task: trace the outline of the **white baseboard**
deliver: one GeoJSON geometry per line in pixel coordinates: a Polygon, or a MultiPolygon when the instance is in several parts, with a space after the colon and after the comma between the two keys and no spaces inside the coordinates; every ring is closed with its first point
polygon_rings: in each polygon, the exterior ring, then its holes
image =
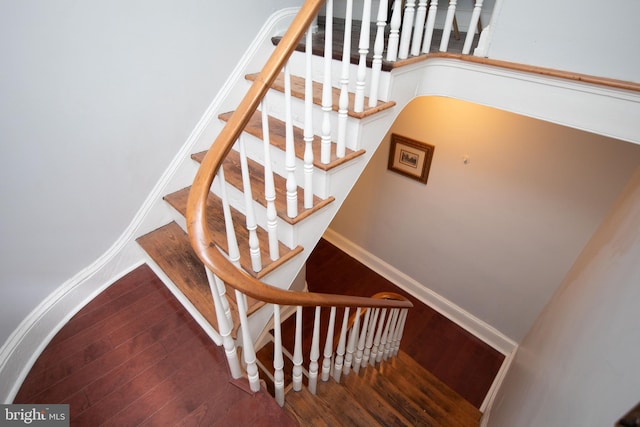
{"type": "Polygon", "coordinates": [[[331,229],[327,229],[323,237],[330,242],[374,271],[392,282],[421,301],[460,326],[503,354],[508,355],[518,346],[515,342],[488,324],[469,313],[460,307],[424,286],[405,274],[338,233],[331,229]]]}

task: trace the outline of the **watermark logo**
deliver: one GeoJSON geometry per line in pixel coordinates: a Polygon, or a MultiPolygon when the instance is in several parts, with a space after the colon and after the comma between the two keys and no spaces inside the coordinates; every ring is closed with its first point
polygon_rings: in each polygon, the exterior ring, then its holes
{"type": "Polygon", "coordinates": [[[0,427],[19,426],[58,427],[69,427],[69,405],[64,404],[48,405],[40,404],[36,405],[20,404],[2,404],[0,407],[0,427]]]}

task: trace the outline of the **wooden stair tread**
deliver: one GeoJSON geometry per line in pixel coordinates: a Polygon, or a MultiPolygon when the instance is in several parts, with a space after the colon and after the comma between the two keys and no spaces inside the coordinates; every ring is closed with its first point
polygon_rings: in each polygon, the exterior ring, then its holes
{"type": "MultiPolygon", "coordinates": [[[[397,104],[393,101],[378,101],[377,105],[373,107],[368,107],[368,97],[365,97],[364,106],[364,111],[359,113],[353,112],[354,108],[355,94],[349,92],[348,116],[361,119],[390,108],[397,104]]],[[[291,93],[293,97],[304,100],[305,86],[305,78],[291,75],[291,93]]],[[[318,82],[313,82],[313,103],[322,106],[322,84],[318,82]]],[[[282,72],[272,84],[271,88],[284,93],[284,75],[282,72]]],[[[332,109],[337,112],[339,108],[338,103],[340,95],[340,89],[332,87],[332,109]]],[[[246,75],[247,80],[253,81],[258,77],[258,73],[246,75]]]]}
{"type": "Polygon", "coordinates": [[[296,392],[292,391],[286,395],[284,409],[290,417],[297,421],[302,426],[327,427],[334,427],[343,425],[336,418],[332,409],[326,407],[322,401],[310,393],[306,387],[302,387],[302,391],[296,392]]]}
{"type": "MultiPolygon", "coordinates": [[[[245,271],[257,278],[261,278],[303,251],[301,245],[291,249],[279,242],[280,259],[272,261],[269,256],[269,245],[267,232],[259,226],[256,230],[260,244],[261,257],[263,268],[258,272],[252,272],[248,240],[250,236],[246,227],[245,216],[231,206],[232,217],[240,253],[240,263],[245,271]]],[[[217,246],[228,254],[228,247],[221,198],[210,192],[207,202],[207,223],[213,239],[217,246]]],[[[168,195],[163,198],[180,213],[186,215],[187,200],[190,188],[185,188],[168,195]]]]}
{"type": "MultiPolygon", "coordinates": [[[[205,319],[217,330],[218,328],[214,305],[204,266],[195,253],[192,248],[187,235],[179,225],[173,221],[135,240],[141,246],[205,319]]],[[[230,308],[235,327],[231,334],[235,338],[239,323],[239,319],[235,297],[235,293],[227,286],[230,308]]],[[[266,304],[248,297],[248,314],[252,313],[266,304]]]]}
{"type": "MultiPolygon", "coordinates": [[[[331,153],[330,162],[326,164],[320,163],[321,155],[321,137],[315,136],[312,144],[314,160],[314,166],[321,170],[328,171],[357,157],[365,153],[363,149],[354,151],[347,148],[344,157],[340,158],[336,157],[336,144],[331,143],[331,153]]],[[[269,123],[270,143],[284,152],[286,147],[285,126],[285,122],[273,117],[269,116],[269,123]]],[[[262,140],[263,139],[262,122],[261,112],[256,111],[250,119],[245,129],[246,132],[262,140]]],[[[303,160],[305,151],[304,132],[301,128],[293,126],[295,154],[297,158],[303,160]]],[[[219,115],[219,118],[224,121],[228,121],[233,112],[228,112],[219,115]]]]}
{"type": "MultiPolygon", "coordinates": [[[[322,199],[314,195],[313,202],[313,207],[309,209],[304,209],[304,189],[299,186],[297,191],[298,207],[298,215],[291,219],[287,214],[287,206],[286,179],[279,175],[274,174],[274,180],[276,196],[275,202],[277,215],[290,224],[295,224],[334,201],[335,197],[330,197],[322,199]]],[[[266,208],[267,204],[265,196],[264,173],[264,166],[253,160],[247,158],[253,200],[257,202],[266,208]]],[[[237,151],[231,150],[225,159],[224,164],[225,179],[229,183],[241,191],[243,191],[243,186],[240,162],[240,156],[237,151]]],[[[191,155],[194,160],[201,162],[206,154],[206,152],[201,152],[191,155]]]]}

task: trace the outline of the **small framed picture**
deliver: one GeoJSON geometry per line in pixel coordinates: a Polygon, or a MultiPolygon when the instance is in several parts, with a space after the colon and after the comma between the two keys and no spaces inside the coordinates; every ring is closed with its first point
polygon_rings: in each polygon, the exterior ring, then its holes
{"type": "Polygon", "coordinates": [[[389,156],[388,169],[419,181],[426,184],[435,147],[432,145],[413,140],[396,134],[392,134],[389,156]]]}

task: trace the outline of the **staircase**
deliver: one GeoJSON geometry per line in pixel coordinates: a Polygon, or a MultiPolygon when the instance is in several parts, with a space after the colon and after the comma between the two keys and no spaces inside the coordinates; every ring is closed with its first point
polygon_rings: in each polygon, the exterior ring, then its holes
{"type": "MultiPolygon", "coordinates": [[[[275,400],[303,425],[478,425],[480,412],[398,349],[410,302],[400,295],[385,293],[366,298],[304,292],[304,262],[367,163],[397,113],[394,102],[387,99],[391,78],[382,71],[383,29],[377,32],[372,55],[362,42],[354,58],[345,43],[341,61],[334,58],[330,27],[323,36],[324,58],[312,58],[312,37],[309,31],[304,49],[297,53],[298,41],[310,26],[323,1],[310,0],[305,3],[260,73],[245,76],[251,86],[236,111],[221,112],[218,118],[225,126],[209,151],[191,154],[192,161],[201,165],[192,186],[165,194],[164,201],[174,209],[175,219],[136,239],[154,266],[162,271],[167,284],[218,345],[224,346],[232,378],[246,377],[253,392],[263,386],[260,378],[270,380],[275,400]],[[283,348],[283,341],[293,341],[289,349],[283,348]],[[370,97],[364,96],[364,87],[370,86],[370,97]],[[270,361],[260,361],[266,350],[270,361]],[[326,342],[321,354],[321,337],[326,342]],[[287,329],[285,320],[295,325],[287,329]],[[301,387],[305,376],[307,388],[301,387]]],[[[387,3],[381,1],[376,28],[385,28],[387,3]]],[[[397,17],[390,22],[399,22],[401,2],[395,2],[397,17]]],[[[360,33],[360,41],[372,39],[366,29],[360,33]]],[[[347,23],[344,38],[352,39],[347,23]]],[[[327,23],[332,11],[327,7],[327,23]]]]}

